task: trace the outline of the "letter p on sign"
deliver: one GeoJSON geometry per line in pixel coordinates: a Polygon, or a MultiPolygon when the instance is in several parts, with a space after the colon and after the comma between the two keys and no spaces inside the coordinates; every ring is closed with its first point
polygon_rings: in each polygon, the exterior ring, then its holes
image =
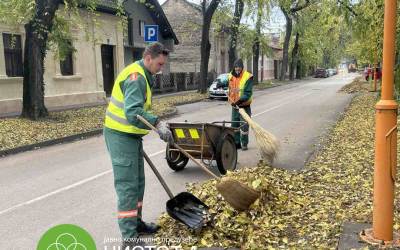
{"type": "Polygon", "coordinates": [[[157,42],[158,40],[158,25],[146,25],[145,28],[145,42],[157,42]]]}

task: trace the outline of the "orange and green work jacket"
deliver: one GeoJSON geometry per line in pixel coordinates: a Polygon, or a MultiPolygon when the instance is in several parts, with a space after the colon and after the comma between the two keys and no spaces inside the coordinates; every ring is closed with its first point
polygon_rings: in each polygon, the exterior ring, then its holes
{"type": "MultiPolygon", "coordinates": [[[[240,99],[242,103],[239,105],[240,107],[249,106],[251,103],[253,98],[251,97],[253,96],[252,89],[253,75],[243,69],[240,75],[238,77],[234,69],[229,75],[228,82],[224,82],[225,86],[229,87],[229,95],[234,102],[236,102],[240,99]]],[[[232,104],[231,100],[228,101],[232,104]]]]}
{"type": "Polygon", "coordinates": [[[151,130],[136,117],[138,115],[142,116],[142,117],[154,126],[156,125],[158,118],[151,113],[151,102],[152,96],[151,89],[154,85],[152,76],[151,75],[144,66],[143,61],[141,60],[128,66],[120,73],[115,82],[113,88],[110,103],[106,112],[105,127],[126,133],[138,135],[140,137],[145,135],[151,130]]]}

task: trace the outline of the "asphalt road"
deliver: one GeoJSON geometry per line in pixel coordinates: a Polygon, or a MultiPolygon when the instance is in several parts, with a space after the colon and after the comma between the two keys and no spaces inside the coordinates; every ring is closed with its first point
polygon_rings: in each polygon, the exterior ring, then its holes
{"type": "MultiPolygon", "coordinates": [[[[116,197],[113,185],[113,178],[110,159],[106,149],[103,136],[44,148],[11,156],[0,158],[0,249],[35,249],[40,238],[48,229],[61,224],[72,224],[82,227],[92,235],[99,249],[112,249],[120,244],[112,243],[104,243],[105,239],[120,237],[116,213],[116,197]]],[[[329,130],[350,102],[352,95],[335,93],[342,86],[351,82],[357,75],[344,73],[325,79],[313,79],[308,82],[302,82],[255,92],[252,107],[252,119],[277,137],[281,144],[282,152],[274,167],[300,171],[319,144],[322,136],[329,130]]],[[[184,171],[175,172],[168,168],[165,159],[165,145],[153,131],[144,138],[144,149],[165,179],[174,194],[185,191],[187,182],[199,183],[210,178],[207,174],[190,161],[184,171]]],[[[230,120],[231,107],[224,101],[215,100],[180,106],[180,115],[168,121],[208,122],[230,120]]],[[[168,196],[150,169],[146,164],[146,188],[144,202],[144,220],[155,222],[164,210],[168,196]]],[[[253,133],[250,133],[249,151],[238,151],[238,168],[251,167],[260,159],[253,133]]],[[[214,173],[219,174],[217,168],[211,168],[214,173]]]]}

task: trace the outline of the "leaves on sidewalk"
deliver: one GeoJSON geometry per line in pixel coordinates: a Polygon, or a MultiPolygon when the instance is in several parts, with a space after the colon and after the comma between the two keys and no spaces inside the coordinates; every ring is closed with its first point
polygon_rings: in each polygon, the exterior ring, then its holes
{"type": "Polygon", "coordinates": [[[366,93],[373,90],[373,82],[367,82],[366,80],[365,82],[363,77],[356,77],[353,82],[342,87],[338,92],[339,93],[356,93],[360,92],[362,93],[366,93]]]}
{"type": "MultiPolygon", "coordinates": [[[[374,94],[356,96],[342,120],[338,122],[326,138],[326,145],[302,173],[291,172],[281,169],[275,169],[260,164],[252,168],[241,169],[227,174],[262,191],[262,196],[248,211],[241,213],[235,211],[224,200],[215,188],[216,180],[205,181],[198,189],[194,184],[188,184],[190,192],[206,203],[213,210],[219,212],[214,220],[199,234],[191,234],[187,227],[172,219],[165,212],[158,220],[162,228],[157,237],[176,237],[180,238],[197,237],[197,241],[187,244],[199,247],[205,247],[211,245],[225,247],[237,247],[244,249],[337,249],[344,221],[348,221],[368,223],[372,223],[373,195],[374,151],[375,104],[377,99],[374,94]]],[[[400,221],[399,192],[396,192],[395,209],[395,229],[400,228],[400,221]]],[[[400,185],[396,183],[396,190],[399,190],[400,185]]]]}
{"type": "MultiPolygon", "coordinates": [[[[55,112],[51,112],[48,118],[37,121],[33,121],[25,118],[10,118],[0,119],[0,150],[4,150],[49,140],[68,136],[103,128],[105,116],[106,106],[97,106],[99,107],[84,108],[72,110],[55,112]]],[[[158,116],[166,114],[174,110],[173,104],[190,101],[204,99],[207,95],[195,93],[161,98],[153,101],[153,113],[158,116]]]]}

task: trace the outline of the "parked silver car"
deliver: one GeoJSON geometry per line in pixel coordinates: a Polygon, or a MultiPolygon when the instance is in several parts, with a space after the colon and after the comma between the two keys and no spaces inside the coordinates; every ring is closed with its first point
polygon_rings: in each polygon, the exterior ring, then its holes
{"type": "Polygon", "coordinates": [[[226,73],[218,76],[211,85],[209,89],[209,97],[210,99],[219,98],[227,98],[225,94],[224,93],[228,88],[229,87],[225,87],[224,90],[221,89],[217,89],[217,84],[219,81],[224,82],[228,81],[229,75],[230,74],[226,73]]]}

